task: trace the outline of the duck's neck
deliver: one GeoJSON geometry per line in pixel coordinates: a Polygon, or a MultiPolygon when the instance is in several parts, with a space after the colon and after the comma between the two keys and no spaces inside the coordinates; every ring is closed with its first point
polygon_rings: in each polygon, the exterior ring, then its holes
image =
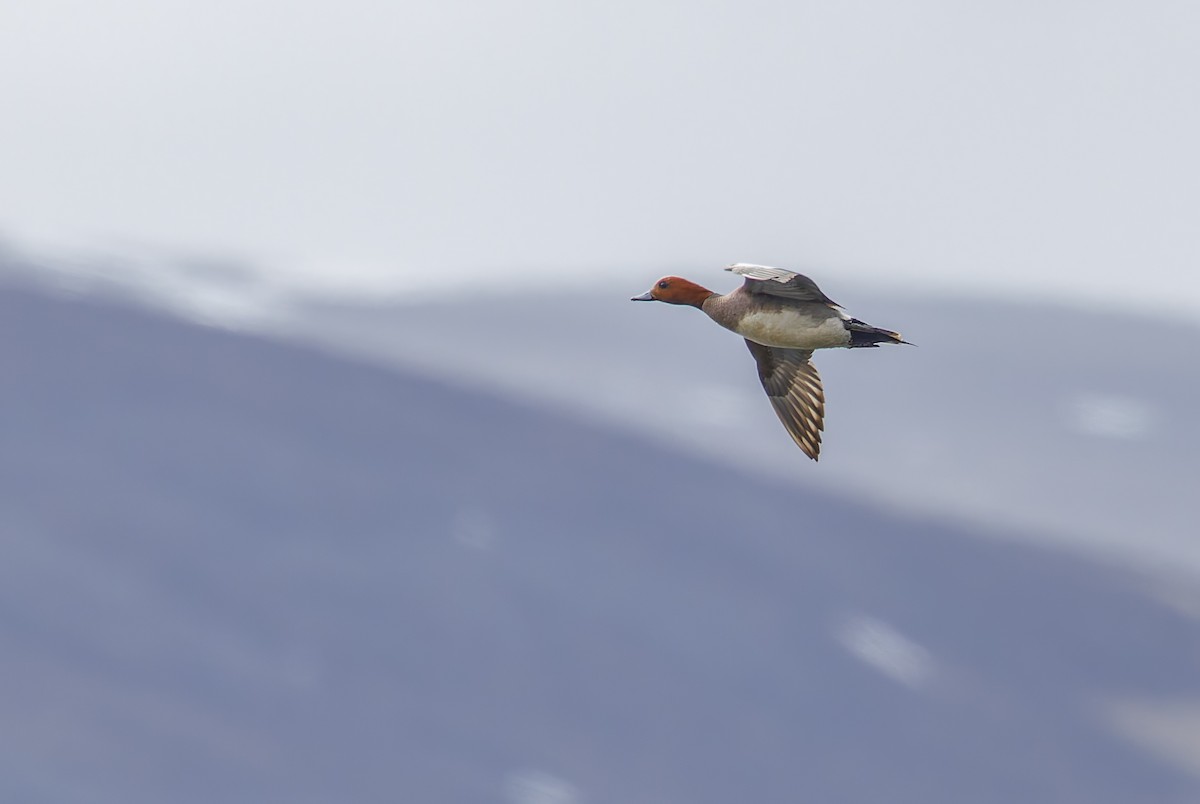
{"type": "Polygon", "coordinates": [[[719,303],[719,300],[723,298],[722,294],[705,290],[705,295],[699,298],[693,305],[699,309],[706,311],[711,308],[713,304],[719,303]]]}
{"type": "Polygon", "coordinates": [[[703,310],[706,303],[720,295],[706,288],[697,285],[688,295],[687,297],[682,300],[684,304],[703,310]]]}
{"type": "Polygon", "coordinates": [[[720,325],[736,332],[738,324],[744,312],[741,296],[737,292],[722,294],[713,293],[706,297],[698,306],[703,312],[720,325]]]}

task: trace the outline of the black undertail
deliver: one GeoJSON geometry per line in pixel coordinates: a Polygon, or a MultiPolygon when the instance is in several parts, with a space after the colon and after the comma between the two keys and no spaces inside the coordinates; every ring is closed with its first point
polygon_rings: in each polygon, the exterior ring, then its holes
{"type": "Polygon", "coordinates": [[[899,333],[875,327],[857,319],[850,319],[845,322],[851,336],[850,348],[857,348],[876,347],[881,343],[887,343],[908,344],[909,342],[903,340],[899,333]]]}

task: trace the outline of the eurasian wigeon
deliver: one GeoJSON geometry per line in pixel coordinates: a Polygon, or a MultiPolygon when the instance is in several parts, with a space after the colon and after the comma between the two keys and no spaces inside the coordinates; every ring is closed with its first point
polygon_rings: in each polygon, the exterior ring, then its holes
{"type": "Polygon", "coordinates": [[[819,457],[824,413],[824,397],[820,376],[810,360],[815,349],[876,347],[881,343],[906,343],[898,333],[872,326],[847,315],[840,306],[824,294],[810,278],[790,271],[752,264],[734,264],[725,269],[746,278],[742,286],[722,296],[681,277],[669,276],[659,279],[649,291],[631,300],[656,301],[699,308],[718,324],[741,335],[757,363],[760,380],[779,419],[798,446],[814,461],[819,457]]]}

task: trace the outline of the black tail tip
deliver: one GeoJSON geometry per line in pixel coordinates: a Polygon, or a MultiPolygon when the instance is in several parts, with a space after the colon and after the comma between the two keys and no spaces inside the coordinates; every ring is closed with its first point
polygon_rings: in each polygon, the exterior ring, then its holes
{"type": "Polygon", "coordinates": [[[857,348],[876,347],[882,343],[904,344],[913,345],[903,339],[899,333],[873,328],[869,330],[851,330],[851,348],[857,348]]]}

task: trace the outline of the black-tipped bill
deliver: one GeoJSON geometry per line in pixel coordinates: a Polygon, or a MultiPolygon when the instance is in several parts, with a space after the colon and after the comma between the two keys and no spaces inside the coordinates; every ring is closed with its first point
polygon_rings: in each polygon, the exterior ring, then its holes
{"type": "Polygon", "coordinates": [[[652,291],[648,291],[640,295],[631,298],[632,301],[655,301],[652,291]]]}

